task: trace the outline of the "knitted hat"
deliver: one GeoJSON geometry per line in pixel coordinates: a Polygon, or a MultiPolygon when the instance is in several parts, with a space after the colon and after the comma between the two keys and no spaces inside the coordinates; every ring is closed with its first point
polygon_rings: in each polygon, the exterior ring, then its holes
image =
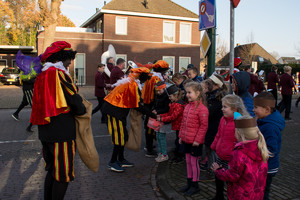
{"type": "Polygon", "coordinates": [[[179,88],[175,85],[174,84],[170,86],[167,88],[167,91],[168,95],[174,94],[175,93],[179,91],[179,88]]]}
{"type": "Polygon", "coordinates": [[[69,42],[63,41],[58,41],[53,43],[45,50],[46,51],[42,54],[41,61],[41,62],[45,62],[49,56],[50,57],[53,54],[58,52],[62,50],[71,50],[71,44],[67,43],[69,42]]]}

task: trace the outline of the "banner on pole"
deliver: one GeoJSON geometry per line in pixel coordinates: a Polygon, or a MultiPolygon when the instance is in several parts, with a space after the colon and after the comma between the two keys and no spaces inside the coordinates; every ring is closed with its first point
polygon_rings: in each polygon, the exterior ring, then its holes
{"type": "Polygon", "coordinates": [[[200,0],[199,3],[199,31],[204,30],[215,27],[216,25],[216,13],[215,0],[200,0]]]}

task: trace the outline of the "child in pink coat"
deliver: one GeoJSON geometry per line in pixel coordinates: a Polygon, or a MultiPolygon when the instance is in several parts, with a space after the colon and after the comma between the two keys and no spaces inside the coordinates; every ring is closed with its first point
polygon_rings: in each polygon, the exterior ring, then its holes
{"type": "Polygon", "coordinates": [[[186,158],[187,172],[187,185],[180,191],[189,196],[194,194],[200,191],[198,183],[199,179],[200,171],[199,163],[198,161],[201,155],[201,151],[205,136],[208,126],[208,118],[209,114],[208,110],[206,106],[205,97],[200,84],[201,83],[193,82],[185,84],[186,96],[189,102],[189,103],[185,108],[183,114],[183,118],[181,124],[179,135],[179,143],[183,145],[186,158]]]}
{"type": "Polygon", "coordinates": [[[238,141],[233,150],[230,161],[228,165],[228,169],[226,169],[214,162],[211,169],[215,172],[216,177],[222,180],[227,182],[227,195],[229,200],[262,200],[264,196],[264,190],[266,182],[268,168],[267,161],[269,157],[269,152],[265,140],[263,136],[257,127],[255,118],[244,116],[235,120],[236,133],[236,137],[238,141]]]}
{"type": "MultiPolygon", "coordinates": [[[[234,113],[237,112],[242,115],[249,115],[246,110],[246,109],[242,100],[239,96],[230,94],[222,98],[222,107],[223,117],[221,118],[217,134],[212,144],[211,145],[211,149],[216,152],[217,156],[217,163],[227,169],[228,163],[230,159],[230,156],[233,150],[236,143],[235,130],[234,117],[234,113]]],[[[216,193],[215,200],[223,200],[224,198],[223,191],[224,193],[224,182],[217,177],[215,178],[216,188],[216,193]]]]}

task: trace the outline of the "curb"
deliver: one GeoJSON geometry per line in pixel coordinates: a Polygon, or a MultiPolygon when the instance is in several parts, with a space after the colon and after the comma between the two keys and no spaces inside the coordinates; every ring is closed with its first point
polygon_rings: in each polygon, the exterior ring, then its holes
{"type": "Polygon", "coordinates": [[[181,195],[171,187],[169,182],[171,179],[171,177],[169,177],[169,173],[168,162],[161,162],[163,163],[159,163],[157,169],[156,178],[157,186],[159,187],[160,191],[165,198],[169,200],[180,200],[191,199],[189,198],[185,198],[185,197],[181,195]]]}

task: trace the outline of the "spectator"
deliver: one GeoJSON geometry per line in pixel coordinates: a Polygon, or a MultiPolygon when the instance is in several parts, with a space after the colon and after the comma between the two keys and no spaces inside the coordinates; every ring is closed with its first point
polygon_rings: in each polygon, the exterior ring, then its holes
{"type": "Polygon", "coordinates": [[[199,74],[199,73],[198,69],[195,67],[191,67],[193,68],[188,69],[188,75],[189,79],[193,80],[194,81],[199,83],[203,81],[203,78],[197,74],[199,74]]]}
{"type": "Polygon", "coordinates": [[[122,71],[125,67],[125,60],[121,58],[120,57],[117,61],[117,66],[116,66],[111,70],[110,83],[112,85],[117,82],[117,81],[123,77],[124,77],[124,72],[122,71]]]}
{"type": "Polygon", "coordinates": [[[250,76],[247,72],[243,71],[239,71],[241,72],[234,73],[231,77],[231,79],[230,79],[233,92],[237,95],[241,97],[249,114],[253,117],[254,117],[253,106],[253,98],[249,92],[250,80],[250,76]]]}
{"type": "Polygon", "coordinates": [[[269,73],[268,74],[268,80],[267,80],[268,82],[267,87],[268,91],[270,91],[273,95],[275,99],[276,103],[275,104],[277,108],[277,100],[278,96],[277,93],[277,89],[279,81],[278,75],[277,72],[278,68],[276,66],[272,66],[271,70],[273,70],[269,73]]]}
{"type": "MultiPolygon", "coordinates": [[[[97,70],[98,68],[98,70],[95,76],[95,96],[96,96],[98,101],[98,105],[93,109],[92,114],[94,114],[98,111],[99,111],[101,107],[104,102],[105,93],[104,89],[106,86],[104,79],[104,71],[105,65],[103,64],[99,64],[97,70]]],[[[106,123],[107,121],[106,115],[102,114],[101,121],[101,123],[106,123]]]]}
{"type": "Polygon", "coordinates": [[[280,78],[280,84],[282,88],[281,90],[282,98],[281,102],[278,105],[279,111],[280,113],[284,111],[285,109],[285,120],[291,120],[290,115],[291,106],[292,98],[292,94],[293,94],[292,90],[294,87],[294,81],[291,75],[292,68],[289,66],[284,66],[284,72],[285,72],[280,78]]]}

